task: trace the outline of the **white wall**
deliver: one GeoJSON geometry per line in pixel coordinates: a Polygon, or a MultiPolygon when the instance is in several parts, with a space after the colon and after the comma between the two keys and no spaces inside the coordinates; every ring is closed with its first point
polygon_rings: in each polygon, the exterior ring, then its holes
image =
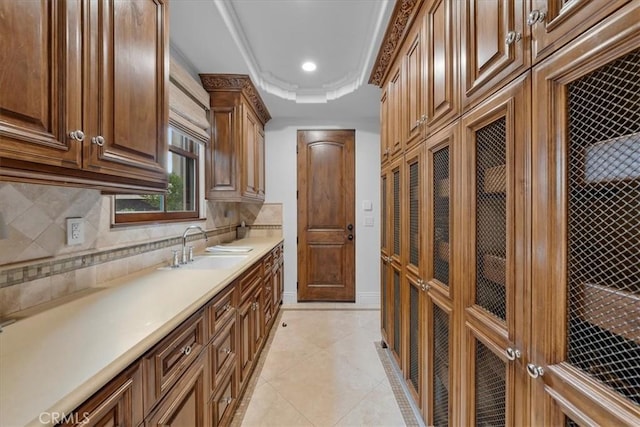
{"type": "Polygon", "coordinates": [[[295,303],[297,299],[296,285],[297,277],[297,250],[296,246],[297,226],[297,203],[296,198],[297,176],[296,155],[297,129],[356,129],[356,184],[356,200],[355,204],[356,222],[356,304],[379,305],[380,299],[379,289],[380,207],[379,187],[380,161],[379,121],[339,123],[335,122],[330,123],[313,121],[301,122],[274,119],[268,123],[265,130],[266,150],[266,202],[281,202],[283,206],[283,223],[285,275],[284,303],[295,303]],[[374,216],[374,227],[364,227],[364,216],[374,216]],[[363,211],[363,200],[372,200],[373,210],[368,212],[363,211]]]}

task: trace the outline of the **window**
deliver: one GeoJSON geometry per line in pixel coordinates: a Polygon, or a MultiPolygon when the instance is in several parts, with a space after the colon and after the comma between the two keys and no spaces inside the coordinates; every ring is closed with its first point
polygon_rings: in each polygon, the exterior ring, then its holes
{"type": "Polygon", "coordinates": [[[195,219],[199,218],[199,200],[200,154],[201,148],[199,143],[185,134],[170,126],[169,131],[169,149],[167,161],[168,187],[166,194],[131,195],[115,195],[114,200],[115,224],[155,221],[195,219]]]}

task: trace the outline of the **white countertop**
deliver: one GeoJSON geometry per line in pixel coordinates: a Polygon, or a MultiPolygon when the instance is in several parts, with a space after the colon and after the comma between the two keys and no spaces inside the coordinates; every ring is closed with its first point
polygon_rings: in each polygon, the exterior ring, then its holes
{"type": "Polygon", "coordinates": [[[166,270],[150,269],[107,283],[105,289],[22,320],[6,327],[0,335],[0,426],[7,427],[30,425],[42,425],[39,414],[55,412],[68,414],[138,358],[236,278],[248,267],[282,241],[281,237],[267,238],[249,238],[236,242],[237,245],[253,247],[246,260],[231,269],[221,270],[174,269],[166,270]]]}

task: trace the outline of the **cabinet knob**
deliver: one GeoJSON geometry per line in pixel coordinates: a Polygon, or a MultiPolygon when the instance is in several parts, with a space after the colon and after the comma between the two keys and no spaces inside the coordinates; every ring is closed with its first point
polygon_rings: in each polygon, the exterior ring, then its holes
{"type": "Polygon", "coordinates": [[[518,359],[521,357],[521,353],[518,349],[514,349],[510,347],[508,347],[505,351],[507,359],[511,361],[518,359]]]}
{"type": "Polygon", "coordinates": [[[514,31],[509,31],[506,36],[505,41],[506,45],[510,45],[521,40],[522,38],[522,34],[518,32],[514,31]]]}
{"type": "Polygon", "coordinates": [[[232,309],[233,307],[228,303],[224,306],[224,310],[227,311],[233,310],[232,309]]]}
{"type": "Polygon", "coordinates": [[[104,137],[99,135],[100,136],[93,137],[91,140],[92,143],[97,145],[101,147],[104,145],[105,141],[104,137]]]}
{"type": "Polygon", "coordinates": [[[531,363],[530,363],[528,364],[527,365],[527,371],[530,376],[530,377],[535,379],[544,375],[544,369],[540,366],[535,365],[531,363]]]}
{"type": "Polygon", "coordinates": [[[229,348],[223,348],[219,351],[222,353],[227,354],[227,355],[231,353],[231,349],[229,348]]]}
{"type": "Polygon", "coordinates": [[[187,356],[191,353],[192,349],[190,345],[187,345],[181,349],[181,353],[187,356]]]}
{"type": "Polygon", "coordinates": [[[420,122],[421,124],[426,122],[427,118],[428,117],[424,114],[423,114],[420,119],[420,122]]]}
{"type": "Polygon", "coordinates": [[[546,13],[542,11],[535,9],[529,13],[527,20],[527,24],[530,26],[534,26],[533,25],[539,22],[543,22],[544,21],[546,17],[546,13]]]}
{"type": "Polygon", "coordinates": [[[72,140],[81,142],[84,141],[85,135],[82,130],[74,130],[76,131],[71,131],[69,134],[70,139],[72,140]]]}

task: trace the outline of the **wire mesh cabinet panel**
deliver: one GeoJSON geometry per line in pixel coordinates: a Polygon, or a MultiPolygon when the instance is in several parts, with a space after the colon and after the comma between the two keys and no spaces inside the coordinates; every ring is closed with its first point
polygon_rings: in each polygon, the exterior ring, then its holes
{"type": "Polygon", "coordinates": [[[453,408],[455,396],[453,375],[457,370],[458,356],[454,360],[452,343],[455,339],[453,317],[453,303],[455,296],[459,295],[458,276],[454,274],[453,261],[459,252],[455,249],[460,242],[454,241],[453,214],[457,207],[454,200],[457,177],[454,170],[454,157],[459,145],[459,121],[428,137],[425,143],[426,184],[425,194],[425,277],[424,296],[425,362],[423,411],[426,425],[442,426],[455,425],[461,422],[454,418],[458,413],[453,408]]]}
{"type": "Polygon", "coordinates": [[[527,366],[533,377],[533,402],[541,406],[533,411],[532,424],[554,425],[592,422],[603,425],[640,425],[640,4],[635,2],[625,6],[609,18],[607,22],[534,69],[534,111],[532,173],[532,246],[542,255],[533,257],[532,270],[533,290],[532,357],[527,366]]]}
{"type": "Polygon", "coordinates": [[[402,198],[404,211],[403,242],[405,246],[404,255],[404,286],[407,290],[404,313],[407,326],[407,351],[405,355],[405,369],[404,374],[407,385],[418,406],[422,409],[423,391],[423,374],[424,320],[422,316],[422,305],[424,286],[424,273],[426,256],[424,256],[424,215],[423,211],[425,196],[424,173],[425,169],[424,152],[424,144],[421,143],[405,154],[404,173],[405,177],[402,198]]]}
{"type": "Polygon", "coordinates": [[[381,270],[381,282],[380,286],[381,302],[381,331],[383,346],[389,345],[389,316],[391,312],[389,305],[391,302],[391,291],[390,248],[389,242],[390,228],[390,182],[391,184],[390,172],[388,168],[383,168],[381,175],[381,223],[380,227],[381,231],[381,260],[380,264],[381,270]]]}
{"type": "Polygon", "coordinates": [[[530,308],[525,299],[528,285],[525,262],[528,250],[526,229],[527,213],[527,151],[529,144],[530,79],[527,72],[462,118],[462,136],[461,147],[463,162],[461,198],[466,203],[464,221],[461,227],[467,246],[462,264],[463,274],[464,337],[462,354],[465,360],[461,377],[464,406],[459,409],[466,412],[462,425],[525,425],[528,402],[526,393],[528,378],[522,366],[522,355],[526,354],[526,325],[530,308]]]}
{"type": "Polygon", "coordinates": [[[398,364],[401,368],[405,367],[401,358],[404,354],[403,317],[403,287],[402,264],[404,254],[402,228],[402,220],[404,213],[402,198],[404,159],[400,158],[391,164],[388,176],[390,189],[388,202],[390,206],[388,216],[390,224],[388,231],[389,246],[388,267],[390,271],[390,285],[391,291],[389,296],[388,311],[388,331],[389,345],[398,364]]]}

